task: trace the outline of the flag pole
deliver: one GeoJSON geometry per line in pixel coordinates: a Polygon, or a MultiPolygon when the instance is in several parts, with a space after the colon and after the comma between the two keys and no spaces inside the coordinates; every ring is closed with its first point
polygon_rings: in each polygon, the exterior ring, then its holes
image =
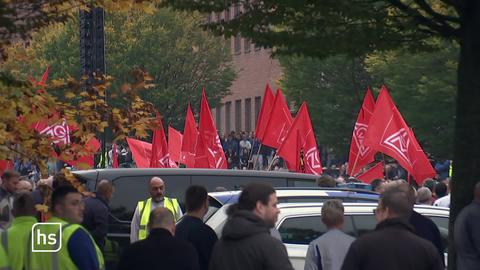
{"type": "Polygon", "coordinates": [[[271,169],[273,165],[275,160],[279,158],[278,157],[277,152],[272,159],[272,160],[268,167],[267,171],[271,171],[271,169]]]}
{"type": "MultiPolygon", "coordinates": [[[[257,155],[255,159],[253,165],[253,169],[252,167],[253,171],[255,167],[257,162],[258,162],[259,156],[260,151],[263,144],[260,143],[259,149],[257,150],[257,154],[255,155],[257,155]]],[[[252,152],[253,154],[253,151],[252,152]]]]}

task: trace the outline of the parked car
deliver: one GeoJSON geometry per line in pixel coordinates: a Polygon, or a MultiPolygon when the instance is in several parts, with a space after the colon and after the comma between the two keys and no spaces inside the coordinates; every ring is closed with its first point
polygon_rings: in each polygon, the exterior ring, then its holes
{"type": "MultiPolygon", "coordinates": [[[[280,210],[279,217],[275,227],[279,232],[283,242],[286,246],[290,260],[295,269],[304,270],[304,263],[309,243],[327,231],[326,227],[321,221],[321,211],[322,203],[281,203],[277,206],[280,210]]],[[[373,211],[378,205],[375,203],[344,203],[345,211],[345,217],[344,232],[356,238],[373,230],[377,224],[373,211]]],[[[439,228],[445,248],[447,247],[448,237],[449,208],[415,205],[415,211],[430,218],[439,228]]],[[[226,204],[215,213],[206,223],[216,232],[219,237],[227,219],[226,210],[232,204],[226,204]]]]}
{"type": "MultiPolygon", "coordinates": [[[[129,168],[120,168],[116,169],[102,169],[78,171],[72,172],[78,179],[86,184],[89,190],[93,191],[100,180],[105,179],[112,181],[115,187],[115,193],[110,203],[111,211],[108,236],[110,240],[118,242],[122,246],[129,244],[130,225],[132,217],[138,201],[148,198],[148,183],[153,176],[159,176],[166,182],[166,192],[167,196],[178,198],[181,206],[183,207],[184,197],[184,193],[188,186],[195,184],[202,185],[206,187],[208,191],[214,191],[216,187],[220,186],[230,190],[237,190],[248,183],[257,181],[270,184],[275,187],[286,186],[291,187],[314,186],[316,177],[313,175],[284,172],[240,170],[189,169],[184,168],[174,169],[151,169],[129,168]]],[[[218,205],[217,209],[222,205],[218,205]]]]}

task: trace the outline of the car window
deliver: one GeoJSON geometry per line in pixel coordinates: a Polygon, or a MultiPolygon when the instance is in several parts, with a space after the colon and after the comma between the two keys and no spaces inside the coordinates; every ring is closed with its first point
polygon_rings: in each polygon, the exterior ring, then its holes
{"type": "Polygon", "coordinates": [[[291,187],[315,187],[316,185],[316,184],[315,180],[296,179],[294,179],[290,178],[289,180],[288,178],[288,186],[291,187]]]}
{"type": "MultiPolygon", "coordinates": [[[[326,226],[322,223],[320,214],[315,216],[294,217],[286,218],[280,225],[279,229],[278,229],[284,243],[289,244],[301,244],[308,245],[312,241],[324,234],[327,230],[326,226]]],[[[352,226],[351,218],[346,215],[344,227],[344,232],[355,237],[355,233],[352,226]]]]}
{"type": "Polygon", "coordinates": [[[259,182],[269,184],[273,186],[286,186],[286,181],[284,178],[274,177],[266,177],[244,176],[231,176],[229,175],[225,176],[217,175],[213,176],[209,175],[192,175],[192,184],[203,185],[209,192],[214,191],[218,187],[223,187],[229,190],[239,190],[243,187],[252,182],[259,182]]]}
{"type": "Polygon", "coordinates": [[[439,230],[442,239],[443,247],[444,245],[446,251],[444,252],[448,252],[448,237],[449,223],[449,219],[448,217],[428,216],[437,226],[439,230]]]}
{"type": "Polygon", "coordinates": [[[374,215],[373,214],[371,215],[356,215],[352,216],[353,220],[353,226],[355,230],[357,235],[356,234],[357,237],[361,236],[366,233],[373,231],[375,229],[377,222],[374,215]]]}
{"type": "MultiPolygon", "coordinates": [[[[118,219],[124,221],[131,221],[138,201],[149,199],[148,184],[152,176],[145,176],[137,177],[133,176],[131,177],[120,177],[112,181],[115,187],[115,193],[110,203],[111,213],[118,219]]],[[[166,196],[170,197],[177,198],[183,210],[184,193],[186,189],[190,184],[189,179],[182,176],[166,176],[161,178],[165,181],[166,189],[166,196]]]]}

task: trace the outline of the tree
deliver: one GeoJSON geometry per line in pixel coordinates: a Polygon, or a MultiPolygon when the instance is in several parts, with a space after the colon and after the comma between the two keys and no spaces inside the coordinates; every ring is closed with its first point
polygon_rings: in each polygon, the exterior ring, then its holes
{"type": "Polygon", "coordinates": [[[371,79],[364,66],[363,59],[355,59],[345,56],[334,56],[321,60],[309,57],[290,56],[290,57],[283,56],[279,58],[284,71],[284,76],[282,82],[282,86],[289,100],[299,105],[304,101],[308,101],[309,109],[318,144],[324,147],[332,148],[335,155],[347,156],[353,127],[363,96],[363,92],[369,84],[371,79]]]}
{"type": "MultiPolygon", "coordinates": [[[[118,12],[106,14],[106,59],[107,73],[121,80],[113,81],[107,97],[108,102],[120,106],[114,97],[121,94],[121,82],[125,82],[130,76],[131,67],[141,67],[151,74],[155,85],[152,90],[141,93],[141,98],[151,101],[161,113],[165,124],[170,123],[178,128],[182,127],[187,104],[190,99],[194,107],[199,105],[201,87],[205,87],[213,108],[226,95],[235,75],[231,65],[231,56],[228,47],[222,38],[216,37],[207,31],[202,31],[199,27],[203,17],[197,13],[175,12],[164,7],[149,15],[142,12],[118,12]]],[[[50,65],[53,78],[61,78],[68,75],[79,76],[80,72],[78,53],[79,36],[77,23],[75,19],[63,25],[58,25],[46,28],[35,34],[29,48],[16,47],[8,52],[14,56],[5,64],[11,69],[23,70],[21,75],[40,73],[39,66],[50,65]],[[36,65],[25,65],[23,61],[16,59],[35,59],[36,65]]]]}
{"type": "MultiPolygon", "coordinates": [[[[480,142],[478,138],[478,127],[480,123],[480,38],[478,31],[480,27],[480,2],[475,0],[417,0],[353,1],[349,0],[305,1],[277,1],[273,0],[255,1],[198,0],[194,1],[168,0],[163,3],[181,9],[194,9],[207,12],[220,11],[240,2],[244,7],[242,14],[231,20],[211,24],[210,27],[220,34],[233,35],[238,33],[260,45],[274,47],[278,53],[296,53],[319,57],[339,54],[362,55],[377,50],[387,50],[405,46],[413,50],[424,50],[432,47],[426,42],[434,36],[458,42],[460,49],[457,71],[457,91],[453,180],[452,181],[452,196],[450,236],[453,237],[453,225],[458,212],[473,199],[472,189],[479,180],[480,166],[475,165],[480,162],[480,142]]],[[[449,269],[455,269],[453,244],[449,248],[450,255],[449,269]]]]}

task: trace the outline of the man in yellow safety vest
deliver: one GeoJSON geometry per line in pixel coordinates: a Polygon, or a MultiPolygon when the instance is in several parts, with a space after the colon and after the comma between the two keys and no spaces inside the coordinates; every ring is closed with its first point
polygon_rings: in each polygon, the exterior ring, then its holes
{"type": "Polygon", "coordinates": [[[139,201],[136,208],[131,224],[131,230],[130,237],[131,243],[141,240],[145,239],[147,236],[147,226],[149,219],[151,211],[159,207],[164,207],[171,211],[176,222],[183,214],[177,199],[171,198],[165,196],[165,184],[163,180],[159,177],[154,177],[149,181],[149,186],[150,198],[144,201],[139,201]]]}

